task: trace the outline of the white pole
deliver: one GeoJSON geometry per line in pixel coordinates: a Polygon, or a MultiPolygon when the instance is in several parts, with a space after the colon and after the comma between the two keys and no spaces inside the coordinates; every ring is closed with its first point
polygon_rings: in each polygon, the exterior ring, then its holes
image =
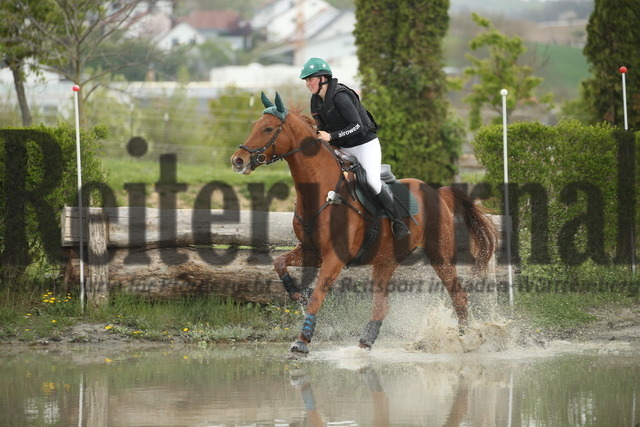
{"type": "Polygon", "coordinates": [[[508,186],[509,182],[508,169],[507,129],[507,114],[506,97],[508,93],[507,89],[502,89],[500,93],[502,97],[503,133],[503,153],[504,175],[504,196],[505,200],[506,234],[506,245],[508,269],[509,295],[509,302],[512,307],[513,305],[513,278],[511,256],[511,228],[512,224],[510,215],[509,204],[509,195],[508,186]]]}
{"type": "MultiPolygon", "coordinates": [[[[626,94],[626,78],[627,68],[624,66],[620,66],[619,71],[621,74],[622,83],[623,101],[624,126],[624,130],[627,131],[628,129],[627,103],[626,94]]],[[[632,273],[635,277],[636,266],[635,265],[635,248],[634,246],[635,240],[632,229],[631,240],[631,255],[632,273]]]]}
{"type": "Polygon", "coordinates": [[[78,212],[79,246],[79,256],[80,296],[81,312],[84,312],[85,289],[84,282],[84,267],[83,258],[84,254],[83,243],[83,211],[82,188],[82,175],[81,156],[80,133],[79,115],[78,94],[80,88],[77,84],[72,87],[74,92],[75,114],[76,138],[77,176],[78,196],[78,212]]]}
{"type": "Polygon", "coordinates": [[[79,399],[78,420],[78,427],[82,427],[83,425],[83,416],[84,418],[83,409],[84,401],[83,397],[84,393],[84,380],[83,382],[84,376],[82,372],[80,376],[79,393],[79,399]]]}
{"type": "Polygon", "coordinates": [[[619,70],[621,74],[622,82],[623,102],[624,124],[624,131],[628,130],[627,106],[626,93],[626,82],[625,78],[627,70],[628,69],[624,66],[620,66],[619,70]]]}

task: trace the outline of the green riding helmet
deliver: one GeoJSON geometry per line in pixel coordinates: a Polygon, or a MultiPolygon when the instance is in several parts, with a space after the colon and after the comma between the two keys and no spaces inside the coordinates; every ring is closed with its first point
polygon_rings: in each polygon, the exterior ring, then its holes
{"type": "Polygon", "coordinates": [[[332,72],[330,67],[328,63],[322,59],[314,57],[306,61],[302,68],[299,79],[305,79],[308,77],[312,77],[319,76],[323,75],[332,76],[332,72]]]}

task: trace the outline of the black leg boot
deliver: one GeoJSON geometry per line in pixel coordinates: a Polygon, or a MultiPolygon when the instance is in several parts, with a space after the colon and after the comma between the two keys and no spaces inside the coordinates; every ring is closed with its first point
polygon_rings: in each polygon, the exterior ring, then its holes
{"type": "Polygon", "coordinates": [[[383,182],[381,192],[375,196],[376,198],[392,221],[392,230],[396,240],[400,240],[406,237],[410,234],[410,231],[404,222],[400,217],[391,192],[387,186],[383,182]]]}

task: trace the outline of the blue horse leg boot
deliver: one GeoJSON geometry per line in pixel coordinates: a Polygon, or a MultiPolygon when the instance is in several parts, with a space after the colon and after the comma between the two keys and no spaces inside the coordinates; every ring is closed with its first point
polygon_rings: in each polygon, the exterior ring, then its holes
{"type": "Polygon", "coordinates": [[[359,347],[367,349],[371,349],[376,340],[379,333],[382,322],[381,319],[377,321],[369,321],[364,330],[359,341],[359,347]]]}

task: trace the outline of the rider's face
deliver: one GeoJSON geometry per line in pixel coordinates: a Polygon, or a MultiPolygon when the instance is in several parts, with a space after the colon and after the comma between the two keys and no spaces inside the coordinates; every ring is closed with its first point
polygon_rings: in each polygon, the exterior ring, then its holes
{"type": "Polygon", "coordinates": [[[322,77],[318,76],[314,76],[316,77],[308,77],[303,80],[305,80],[305,84],[307,88],[310,92],[314,94],[318,93],[319,85],[322,77]]]}

